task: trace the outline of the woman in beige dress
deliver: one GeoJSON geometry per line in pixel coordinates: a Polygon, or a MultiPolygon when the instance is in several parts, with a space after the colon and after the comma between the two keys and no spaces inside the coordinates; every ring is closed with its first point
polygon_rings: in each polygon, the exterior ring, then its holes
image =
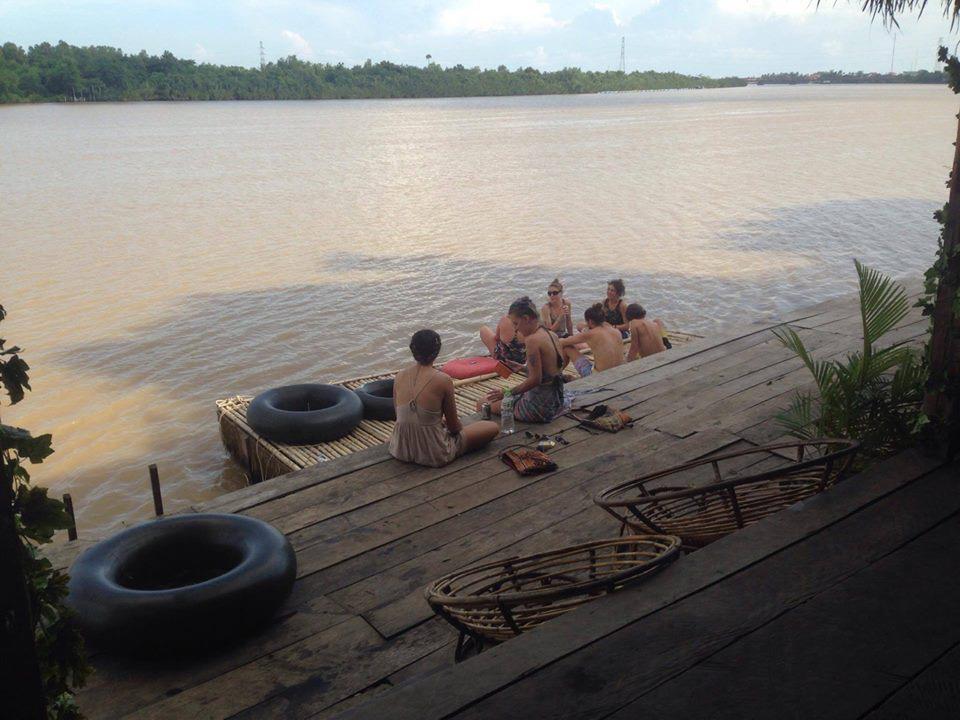
{"type": "Polygon", "coordinates": [[[453,380],[432,366],[441,349],[441,339],[434,330],[424,329],[415,333],[411,340],[410,347],[415,363],[397,374],[394,384],[394,400],[397,418],[389,445],[390,454],[398,460],[436,468],[448,464],[462,454],[481,448],[493,440],[500,433],[497,423],[489,421],[478,421],[464,427],[460,421],[455,402],[453,380]]]}

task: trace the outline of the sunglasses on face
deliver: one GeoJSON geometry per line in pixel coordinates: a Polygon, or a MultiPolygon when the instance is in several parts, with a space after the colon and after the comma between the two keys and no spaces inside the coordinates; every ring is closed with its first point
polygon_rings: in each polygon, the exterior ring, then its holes
{"type": "Polygon", "coordinates": [[[560,291],[548,291],[548,296],[555,296],[560,294],[560,291]]]}

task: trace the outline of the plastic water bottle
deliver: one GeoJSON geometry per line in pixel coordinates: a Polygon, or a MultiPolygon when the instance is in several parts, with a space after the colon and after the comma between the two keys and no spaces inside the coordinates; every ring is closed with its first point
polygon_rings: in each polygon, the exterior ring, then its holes
{"type": "Polygon", "coordinates": [[[501,434],[507,435],[515,433],[515,422],[513,410],[515,399],[512,395],[510,389],[505,389],[501,405],[501,434]]]}

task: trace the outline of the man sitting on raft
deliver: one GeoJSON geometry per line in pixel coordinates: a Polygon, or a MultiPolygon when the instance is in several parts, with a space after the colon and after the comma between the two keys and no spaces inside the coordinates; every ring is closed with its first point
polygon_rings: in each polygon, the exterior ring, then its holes
{"type": "Polygon", "coordinates": [[[658,319],[652,320],[646,319],[646,311],[641,305],[634,303],[627,306],[626,315],[629,325],[631,342],[626,361],[632,361],[640,357],[644,357],[667,350],[663,336],[664,332],[663,323],[658,319]]]}
{"type": "MultiPolygon", "coordinates": [[[[514,417],[521,422],[536,423],[550,423],[563,409],[564,398],[562,370],[564,363],[559,340],[555,334],[540,325],[538,311],[532,300],[525,296],[515,301],[509,308],[508,316],[518,333],[524,338],[527,362],[527,379],[512,389],[510,394],[515,397],[514,417]]],[[[483,402],[489,402],[493,413],[500,414],[503,390],[491,390],[477,405],[478,411],[483,402]]]]}
{"type": "Polygon", "coordinates": [[[565,360],[572,363],[582,378],[588,375],[594,370],[601,371],[624,364],[623,342],[619,331],[605,320],[603,305],[598,303],[586,309],[584,315],[587,329],[561,341],[564,351],[565,360]],[[590,348],[594,357],[594,363],[581,354],[577,345],[585,342],[590,348]]]}
{"type": "Polygon", "coordinates": [[[416,363],[398,372],[394,382],[394,400],[397,418],[389,444],[389,453],[398,460],[433,467],[440,467],[453,461],[456,457],[486,445],[498,435],[500,426],[490,421],[478,421],[464,427],[459,419],[455,401],[453,381],[448,375],[434,368],[433,363],[441,350],[441,339],[434,330],[425,329],[414,333],[409,346],[416,363]]]}
{"type": "Polygon", "coordinates": [[[521,370],[526,362],[526,347],[523,341],[523,336],[519,334],[509,315],[504,315],[499,321],[495,332],[485,325],[479,329],[480,338],[489,351],[491,356],[503,363],[513,371],[521,370]]]}

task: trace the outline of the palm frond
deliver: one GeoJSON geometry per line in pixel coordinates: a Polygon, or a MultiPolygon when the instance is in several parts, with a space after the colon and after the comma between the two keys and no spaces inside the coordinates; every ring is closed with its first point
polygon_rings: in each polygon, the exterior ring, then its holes
{"type": "Polygon", "coordinates": [[[825,361],[815,361],[808,351],[802,339],[791,327],[774,328],[773,333],[783,345],[797,355],[812,374],[821,392],[829,385],[833,372],[833,365],[825,361]]]}
{"type": "Polygon", "coordinates": [[[797,393],[786,410],[777,416],[778,421],[788,434],[799,439],[808,440],[820,435],[816,416],[814,412],[814,401],[809,393],[797,393]]]}
{"type": "Polygon", "coordinates": [[[890,387],[891,402],[898,406],[910,403],[919,403],[923,397],[924,382],[927,370],[921,362],[918,354],[914,351],[910,351],[903,359],[893,376],[890,387]]]}
{"type": "Polygon", "coordinates": [[[868,356],[876,342],[905,318],[909,312],[909,305],[904,288],[885,275],[874,269],[868,267],[855,260],[855,264],[859,278],[860,292],[860,305],[863,330],[864,357],[868,356]]]}
{"type": "Polygon", "coordinates": [[[865,384],[875,381],[904,363],[909,362],[915,357],[915,352],[912,348],[902,345],[898,345],[879,350],[875,350],[871,356],[869,366],[864,369],[864,378],[865,384]]]}
{"type": "MultiPolygon", "coordinates": [[[[898,16],[916,11],[918,18],[925,11],[928,0],[857,0],[864,12],[875,18],[880,18],[884,25],[888,27],[899,27],[898,16]]],[[[952,28],[957,24],[960,17],[960,0],[942,0],[944,16],[950,19],[952,28]]],[[[822,0],[817,0],[818,8],[822,0]]]]}

